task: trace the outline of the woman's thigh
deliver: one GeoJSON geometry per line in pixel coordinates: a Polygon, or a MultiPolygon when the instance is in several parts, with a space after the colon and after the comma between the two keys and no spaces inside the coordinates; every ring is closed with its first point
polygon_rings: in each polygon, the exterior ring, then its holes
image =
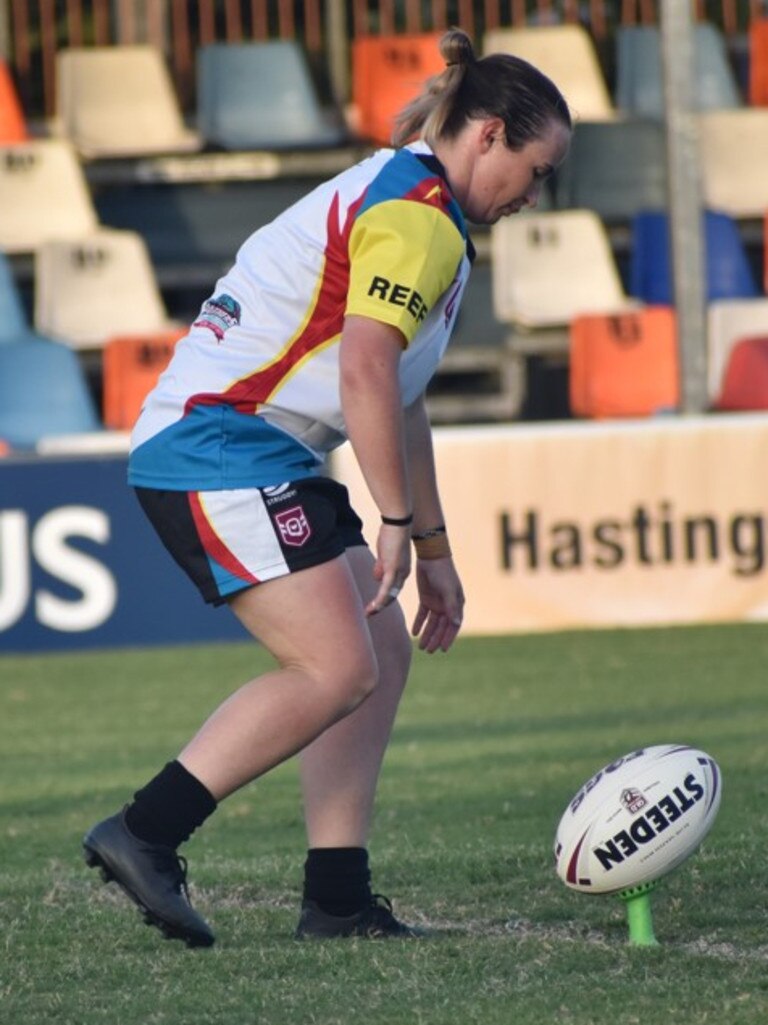
{"type": "Polygon", "coordinates": [[[255,586],[234,596],[228,603],[248,631],[268,649],[281,665],[302,668],[316,676],[356,673],[376,674],[375,655],[357,583],[346,556],[342,555],[327,562],[255,586]]]}

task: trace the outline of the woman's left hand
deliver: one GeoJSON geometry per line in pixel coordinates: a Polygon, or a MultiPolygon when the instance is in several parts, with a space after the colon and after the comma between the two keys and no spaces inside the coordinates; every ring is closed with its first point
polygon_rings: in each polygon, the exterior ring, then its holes
{"type": "Polygon", "coordinates": [[[464,594],[452,557],[428,560],[416,560],[416,579],[419,597],[419,605],[411,630],[412,634],[419,637],[419,648],[431,654],[438,650],[448,651],[460,630],[463,618],[464,594]]]}

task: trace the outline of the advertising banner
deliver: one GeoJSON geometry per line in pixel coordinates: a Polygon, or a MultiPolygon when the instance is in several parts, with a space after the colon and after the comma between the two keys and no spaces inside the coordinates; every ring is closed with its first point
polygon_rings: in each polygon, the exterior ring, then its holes
{"type": "MultiPolygon", "coordinates": [[[[704,417],[674,417],[628,422],[590,422],[436,429],[436,462],[448,532],[467,595],[465,633],[483,634],[550,629],[761,619],[768,618],[768,573],[766,563],[768,500],[768,416],[748,414],[704,417]]],[[[351,488],[354,506],[365,519],[368,541],[375,540],[378,518],[348,447],[335,454],[334,474],[351,488]]],[[[411,578],[401,596],[409,617],[416,610],[415,587],[411,578]]]]}
{"type": "Polygon", "coordinates": [[[27,652],[113,646],[244,639],[247,635],[227,609],[210,609],[158,541],[126,481],[127,459],[123,457],[7,460],[0,463],[0,652],[27,652]]]}
{"type": "MultiPolygon", "coordinates": [[[[768,618],[768,476],[765,471],[768,417],[756,414],[661,419],[638,422],[590,422],[438,429],[435,433],[436,458],[448,531],[467,595],[465,634],[484,634],[586,627],[634,626],[768,618]]],[[[0,653],[245,639],[247,635],[227,609],[209,609],[155,537],[126,481],[125,456],[6,460],[0,463],[0,653]]],[[[348,445],[334,454],[333,473],[351,488],[353,503],[364,518],[369,541],[374,542],[379,521],[348,445]]],[[[401,595],[408,616],[417,608],[412,577],[401,595]]]]}

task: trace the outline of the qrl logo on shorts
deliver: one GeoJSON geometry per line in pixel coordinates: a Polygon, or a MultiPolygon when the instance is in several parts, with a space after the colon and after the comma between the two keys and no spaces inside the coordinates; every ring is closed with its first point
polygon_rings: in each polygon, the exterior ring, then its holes
{"type": "Polygon", "coordinates": [[[311,528],[301,505],[276,513],[274,519],[279,529],[284,544],[296,547],[304,545],[311,535],[311,528]]]}

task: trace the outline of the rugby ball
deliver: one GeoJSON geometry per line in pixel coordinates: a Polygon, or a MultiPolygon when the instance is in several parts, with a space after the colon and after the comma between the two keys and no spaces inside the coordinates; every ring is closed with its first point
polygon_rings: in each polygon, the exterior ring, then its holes
{"type": "Polygon", "coordinates": [[[648,747],[631,752],[605,766],[580,787],[563,814],[556,832],[554,849],[557,874],[568,887],[585,893],[602,894],[617,892],[657,880],[677,867],[695,851],[714,823],[720,804],[722,788],[721,772],[714,759],[702,751],[688,746],[669,744],[648,747]]]}

